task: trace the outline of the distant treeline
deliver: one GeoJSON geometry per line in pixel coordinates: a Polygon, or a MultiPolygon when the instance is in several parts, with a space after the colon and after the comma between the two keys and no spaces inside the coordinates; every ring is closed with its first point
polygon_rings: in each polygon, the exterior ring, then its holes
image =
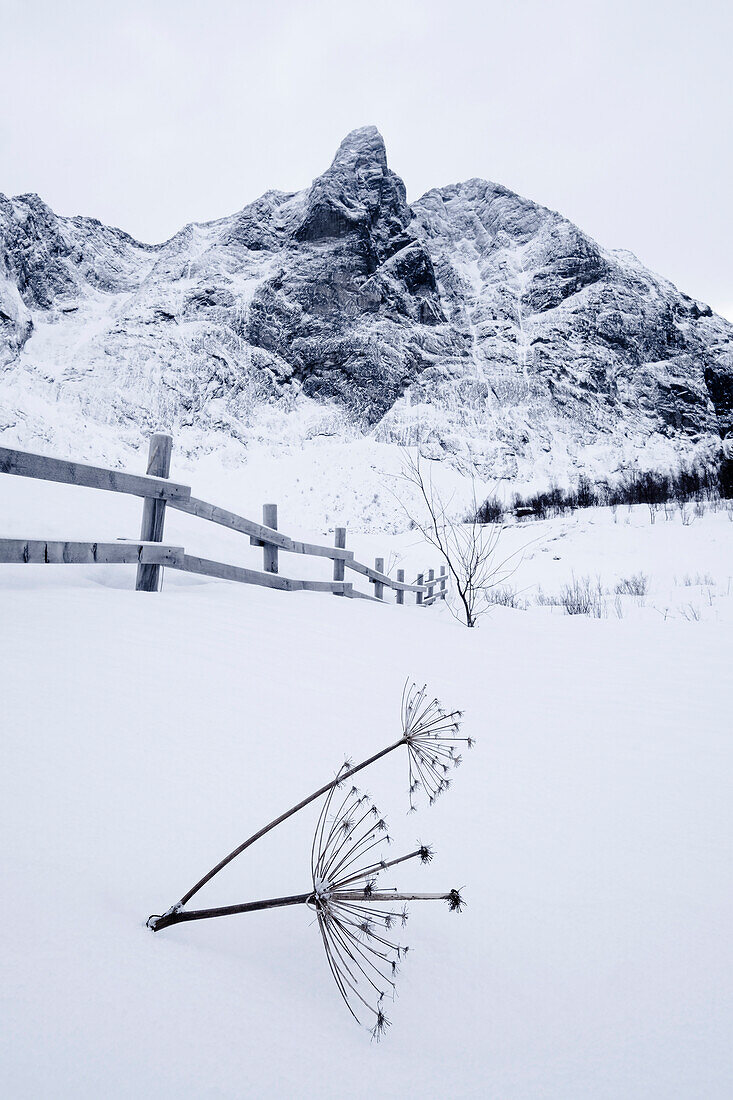
{"type": "Polygon", "coordinates": [[[548,490],[524,496],[515,493],[509,505],[503,503],[494,496],[488,498],[479,508],[475,516],[467,517],[482,523],[499,523],[508,515],[520,518],[544,518],[588,507],[644,504],[654,506],[670,502],[683,503],[733,497],[733,461],[724,459],[718,463],[698,463],[681,466],[677,472],[667,473],[656,471],[633,471],[612,482],[606,480],[593,483],[587,475],[580,475],[575,489],[566,490],[552,485],[548,490]]]}

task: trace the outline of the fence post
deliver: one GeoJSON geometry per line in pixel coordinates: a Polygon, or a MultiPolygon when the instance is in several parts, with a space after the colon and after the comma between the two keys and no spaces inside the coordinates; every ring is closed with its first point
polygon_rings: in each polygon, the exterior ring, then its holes
{"type": "MultiPolygon", "coordinates": [[[[333,566],[333,580],[336,582],[340,581],[343,582],[345,578],[345,564],[344,559],[334,559],[333,566]]],[[[342,527],[335,528],[335,535],[334,544],[337,549],[345,549],[346,545],[346,528],[342,527]]],[[[338,595],[343,595],[343,593],[335,593],[338,595]]]]}
{"type": "Polygon", "coordinates": [[[428,588],[427,595],[429,600],[432,600],[434,593],[434,587],[431,583],[434,579],[435,575],[434,573],[434,569],[431,568],[428,572],[428,584],[431,586],[428,588]]]}
{"type": "Polygon", "coordinates": [[[446,598],[446,584],[447,580],[446,567],[441,565],[440,570],[440,598],[444,601],[446,598]]]}
{"type": "MultiPolygon", "coordinates": [[[[276,574],[278,573],[278,547],[266,542],[263,545],[263,553],[264,571],[276,574]]],[[[277,504],[263,504],[263,525],[276,530],[278,526],[277,504]]]]}
{"type": "MultiPolygon", "coordinates": [[[[416,605],[422,605],[423,601],[423,593],[420,589],[416,594],[416,605]]],[[[422,586],[424,578],[422,573],[417,575],[417,586],[422,586]]]]}
{"type": "MultiPolygon", "coordinates": [[[[374,581],[374,592],[376,598],[382,600],[384,597],[384,584],[378,581],[374,581]]],[[[375,562],[374,567],[377,572],[384,573],[384,559],[380,558],[375,558],[375,562]]]]}
{"type": "MultiPolygon", "coordinates": [[[[396,603],[400,605],[404,604],[404,590],[400,589],[396,589],[396,603]]],[[[404,569],[397,569],[397,582],[404,582],[405,573],[404,569]]]]}
{"type": "MultiPolygon", "coordinates": [[[[165,478],[169,477],[172,448],[172,436],[162,433],[155,433],[150,440],[146,474],[165,478]]],[[[158,499],[144,498],[141,531],[141,541],[162,542],[163,536],[166,502],[158,499]]],[[[138,564],[136,580],[136,591],[158,592],[160,585],[161,565],[138,564]]]]}

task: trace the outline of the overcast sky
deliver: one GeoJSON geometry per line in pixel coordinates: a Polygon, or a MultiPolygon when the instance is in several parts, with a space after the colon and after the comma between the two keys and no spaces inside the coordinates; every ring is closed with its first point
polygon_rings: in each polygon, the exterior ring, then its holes
{"type": "Polygon", "coordinates": [[[59,214],[90,214],[148,241],[161,241],[191,220],[208,220],[237,210],[269,188],[297,190],[326,168],[345,133],[358,126],[376,123],[385,137],[390,165],[404,177],[411,200],[430,188],[475,176],[495,180],[566,215],[606,246],[630,248],[649,266],[733,320],[733,144],[732,5],[729,0],[581,0],[362,0],[260,0],[124,0],[0,0],[0,192],[37,191],[59,214]]]}

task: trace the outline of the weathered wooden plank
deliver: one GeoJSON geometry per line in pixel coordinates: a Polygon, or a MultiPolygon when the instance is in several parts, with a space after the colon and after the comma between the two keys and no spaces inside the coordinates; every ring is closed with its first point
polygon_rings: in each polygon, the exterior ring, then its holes
{"type": "Polygon", "coordinates": [[[271,528],[261,527],[261,536],[250,536],[250,544],[259,548],[271,542],[285,552],[313,556],[318,556],[338,560],[349,560],[354,558],[354,552],[349,550],[301,541],[288,538],[288,545],[283,546],[278,542],[268,538],[267,533],[271,528]]]}
{"type": "Polygon", "coordinates": [[[306,580],[293,582],[297,586],[295,590],[332,593],[343,595],[349,595],[348,589],[352,589],[353,585],[349,582],[320,581],[306,580]]]}
{"type": "MultiPolygon", "coordinates": [[[[345,570],[344,560],[340,558],[335,558],[333,565],[333,580],[337,582],[344,582],[345,570]]],[[[346,543],[346,528],[338,526],[335,530],[334,543],[336,549],[345,549],[346,543]]]]}
{"type": "Polygon", "coordinates": [[[352,590],[344,594],[355,599],[361,599],[379,603],[380,601],[376,600],[376,598],[370,594],[365,593],[355,588],[351,585],[347,585],[352,590]]]}
{"type": "Polygon", "coordinates": [[[446,600],[446,586],[448,579],[447,571],[445,567],[441,567],[441,571],[440,576],[436,577],[434,581],[435,587],[440,586],[432,594],[428,594],[423,600],[423,606],[435,603],[439,600],[446,600]]]}
{"type": "Polygon", "coordinates": [[[427,599],[432,601],[434,594],[434,587],[433,583],[435,575],[434,571],[435,570],[431,568],[428,572],[427,585],[427,599]]]}
{"type": "MultiPolygon", "coordinates": [[[[144,499],[141,527],[141,541],[163,542],[163,535],[166,503],[163,499],[144,499]]],[[[172,436],[158,432],[150,438],[147,474],[168,479],[172,449],[172,436]]],[[[161,569],[159,565],[140,562],[136,578],[136,591],[158,592],[161,580],[161,569]]]]}
{"type": "Polygon", "coordinates": [[[347,568],[366,576],[370,576],[373,570],[354,559],[346,562],[345,564],[347,568]]]}
{"type": "Polygon", "coordinates": [[[251,545],[260,547],[267,542],[285,552],[348,560],[353,558],[352,551],[298,541],[276,530],[199,499],[192,497],[186,501],[169,501],[169,506],[202,519],[208,520],[250,536],[251,545]]]}
{"type": "Polygon", "coordinates": [[[176,509],[237,531],[258,540],[254,545],[260,545],[263,534],[270,543],[284,549],[289,549],[293,541],[287,536],[276,531],[268,529],[260,524],[197,498],[192,497],[185,501],[169,501],[169,506],[176,509]]]}
{"type": "Polygon", "coordinates": [[[250,536],[250,545],[260,547],[269,544],[285,552],[343,560],[353,559],[353,551],[295,540],[267,525],[258,523],[192,496],[188,501],[169,501],[170,506],[187,513],[216,523],[250,536]]]}
{"type": "MultiPolygon", "coordinates": [[[[290,539],[289,544],[285,546],[275,543],[283,552],[312,556],[323,557],[335,560],[348,560],[353,559],[354,555],[353,551],[290,539]]],[[[249,541],[252,546],[261,547],[267,544],[269,540],[266,535],[262,538],[251,536],[249,541]]],[[[262,528],[263,534],[267,530],[262,528]]]]}
{"type": "Polygon", "coordinates": [[[417,580],[418,584],[416,598],[416,605],[423,605],[423,592],[425,587],[427,587],[423,585],[423,574],[417,574],[417,580]]]}
{"type": "Polygon", "coordinates": [[[311,556],[318,556],[332,559],[335,561],[346,561],[353,560],[355,552],[337,547],[332,547],[293,540],[292,545],[287,551],[311,556]]]}
{"type": "MultiPolygon", "coordinates": [[[[325,557],[350,563],[354,558],[353,551],[295,540],[280,532],[192,496],[188,501],[168,501],[169,506],[183,512],[208,520],[250,536],[251,545],[260,547],[265,543],[270,543],[285,552],[325,557]]],[[[363,571],[368,567],[362,567],[359,571],[363,571]]]]}
{"type": "Polygon", "coordinates": [[[167,501],[186,501],[190,496],[190,487],[156,477],[130,474],[122,471],[99,467],[5,447],[0,447],[0,472],[61,483],[72,484],[167,501]]]}
{"type": "Polygon", "coordinates": [[[130,540],[118,540],[114,542],[92,542],[45,540],[0,539],[0,563],[57,564],[134,564],[145,563],[174,566],[183,561],[185,550],[181,547],[169,546],[159,543],[137,542],[130,540]]]}
{"type": "MultiPolygon", "coordinates": [[[[276,574],[279,572],[278,551],[278,546],[266,541],[263,544],[263,567],[265,572],[276,574]]],[[[277,504],[263,504],[263,526],[270,529],[276,530],[278,525],[277,504]]]]}
{"type": "MultiPolygon", "coordinates": [[[[399,606],[404,604],[404,589],[400,589],[398,588],[396,592],[396,602],[399,606]]],[[[397,569],[397,583],[403,583],[405,574],[404,569],[397,569]]]]}
{"type": "Polygon", "coordinates": [[[394,583],[384,572],[365,565],[355,560],[351,561],[347,560],[345,563],[346,568],[351,569],[367,577],[372,581],[378,582],[390,586],[394,583]]]}
{"type": "Polygon", "coordinates": [[[225,580],[230,580],[273,588],[285,591],[290,590],[290,583],[288,578],[255,570],[245,568],[185,554],[182,564],[177,567],[185,571],[225,580]]]}
{"type": "Polygon", "coordinates": [[[227,580],[273,588],[284,591],[311,591],[346,594],[351,585],[344,582],[300,580],[223,563],[190,555],[184,554],[181,561],[173,566],[184,571],[227,580]]]}
{"type": "MultiPolygon", "coordinates": [[[[384,596],[384,583],[379,580],[374,580],[374,595],[379,600],[383,600],[384,596]]],[[[381,576],[385,576],[384,571],[384,558],[375,558],[375,573],[381,576]]]]}
{"type": "Polygon", "coordinates": [[[373,581],[377,581],[396,590],[416,592],[427,590],[427,585],[421,584],[408,584],[399,580],[395,580],[385,574],[363,564],[355,560],[346,560],[345,567],[361,574],[373,581]]]}

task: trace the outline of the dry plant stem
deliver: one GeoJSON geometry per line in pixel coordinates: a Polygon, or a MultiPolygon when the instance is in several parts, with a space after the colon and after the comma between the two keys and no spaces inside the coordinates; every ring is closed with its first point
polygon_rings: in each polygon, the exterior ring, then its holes
{"type": "MultiPolygon", "coordinates": [[[[207,883],[236,857],[268,832],[317,799],[357,773],[409,741],[404,736],[394,743],[357,765],[339,774],[331,781],[323,786],[265,826],[246,840],[223,859],[189,890],[177,904],[183,906],[207,883]]],[[[156,924],[155,930],[164,925],[156,924]]]]}
{"type": "MultiPolygon", "coordinates": [[[[175,924],[263,910],[274,908],[308,903],[314,896],[312,892],[227,906],[199,910],[175,911],[157,918],[148,925],[154,932],[175,924]]],[[[339,901],[348,902],[399,902],[433,900],[448,901],[450,895],[445,893],[398,893],[389,891],[380,893],[374,892],[365,899],[364,890],[350,892],[339,892],[339,901]]]]}
{"type": "Polygon", "coordinates": [[[366,900],[363,890],[352,892],[340,891],[338,895],[339,901],[350,902],[363,902],[367,900],[371,902],[385,902],[390,903],[398,901],[402,902],[415,901],[426,901],[435,900],[448,901],[451,896],[447,893],[429,893],[421,892],[417,893],[383,892],[372,892],[366,900]]]}
{"type": "Polygon", "coordinates": [[[147,925],[154,931],[158,931],[170,925],[185,922],[256,911],[279,907],[306,903],[311,894],[302,894],[208,909],[185,911],[175,911],[150,920],[147,925]]]}

